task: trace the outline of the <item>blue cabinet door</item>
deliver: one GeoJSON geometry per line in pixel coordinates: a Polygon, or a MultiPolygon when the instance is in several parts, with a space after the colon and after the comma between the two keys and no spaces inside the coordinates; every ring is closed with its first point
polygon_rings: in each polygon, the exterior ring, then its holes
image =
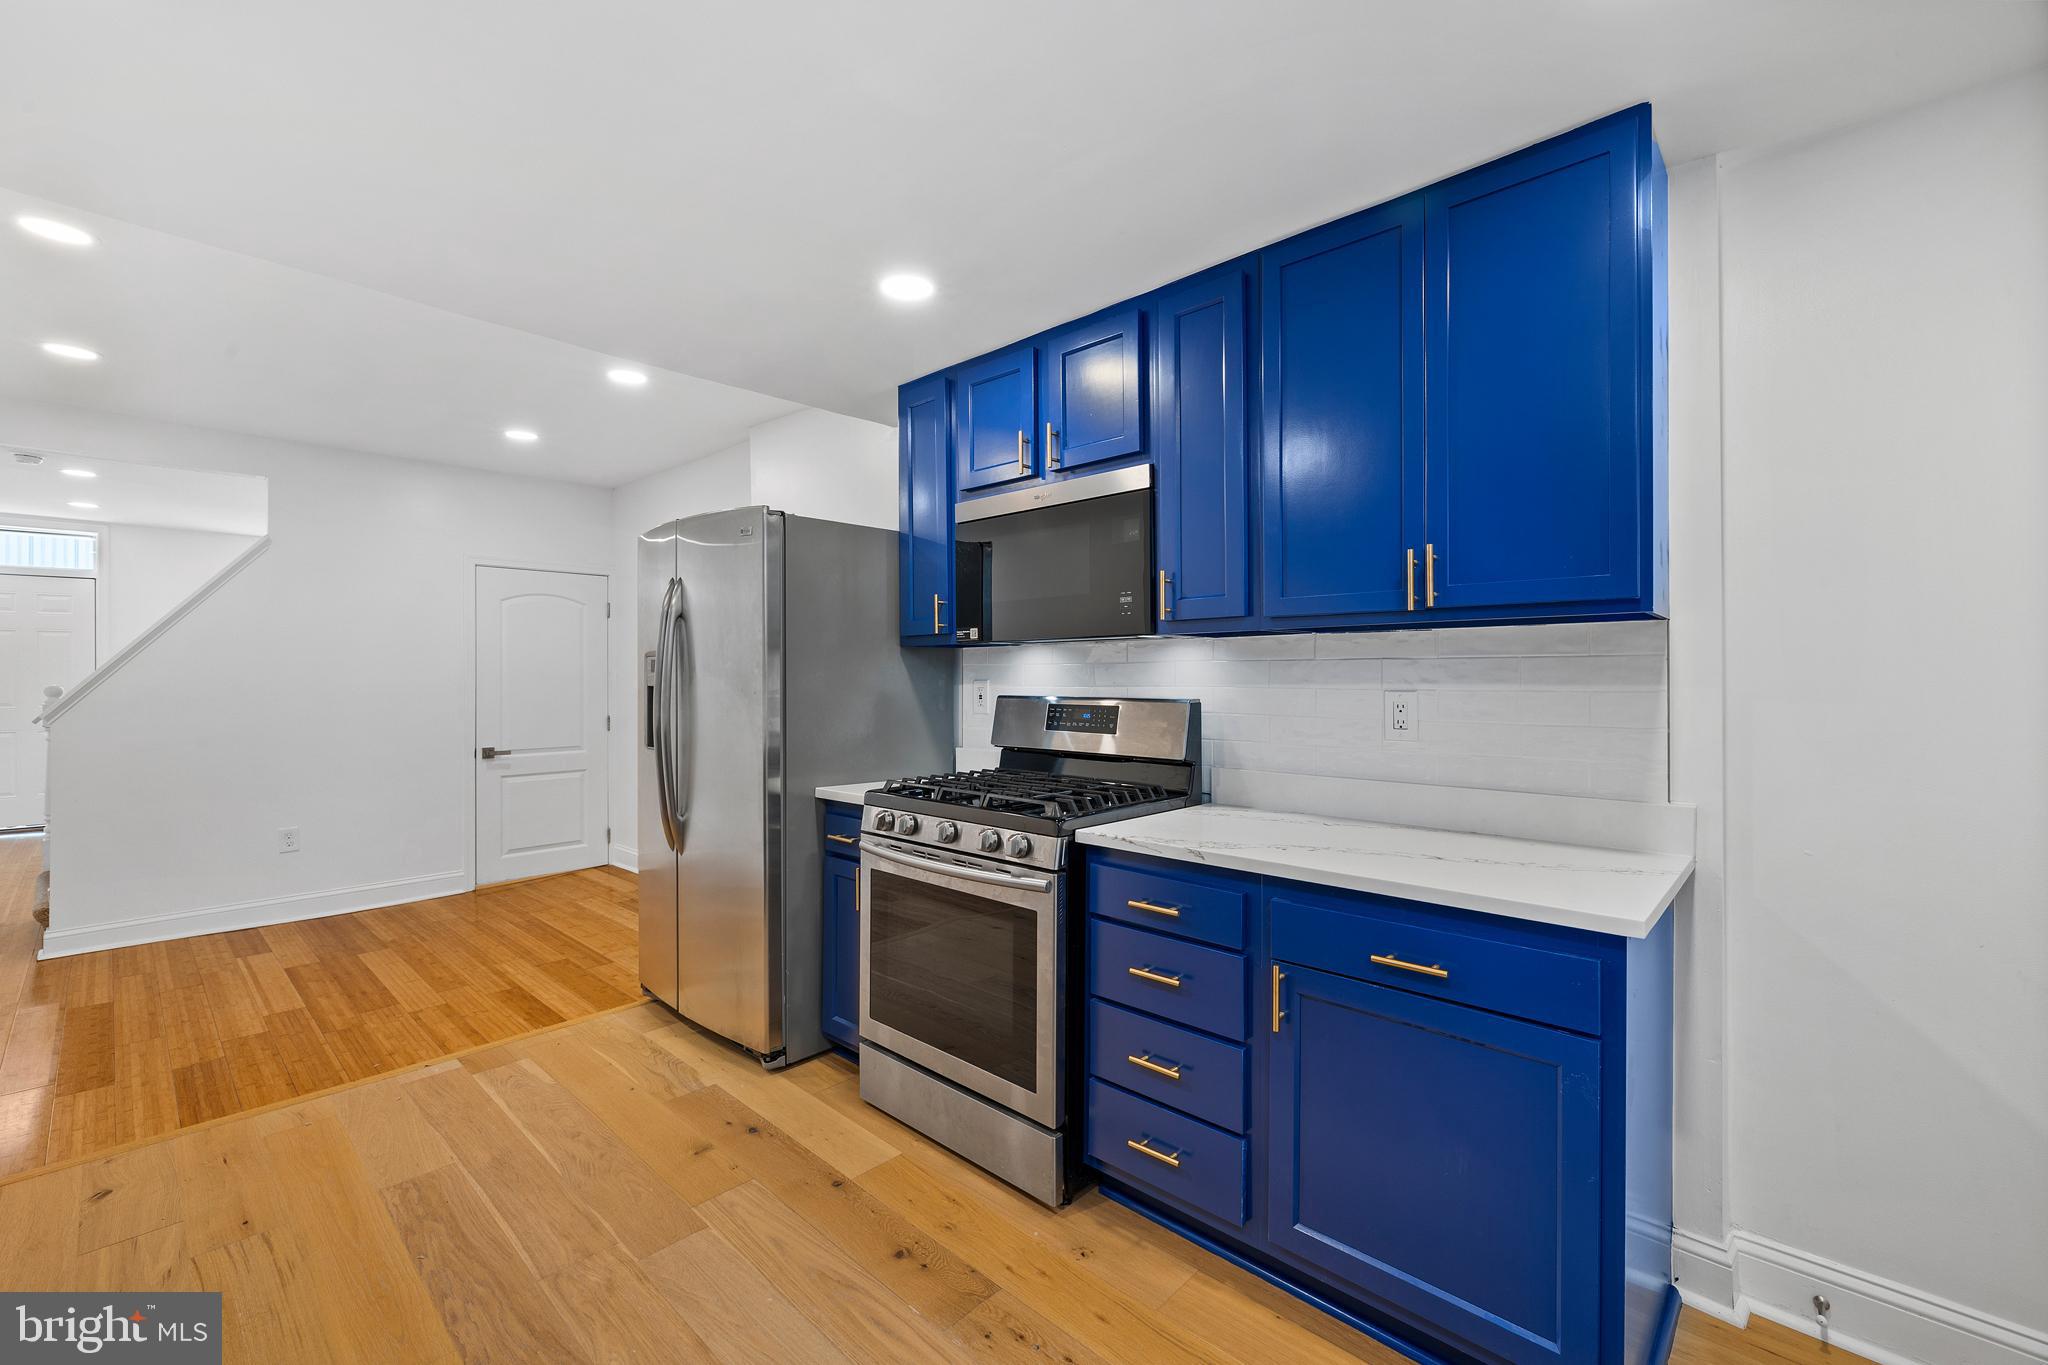
{"type": "Polygon", "coordinates": [[[1423,439],[1423,224],[1421,196],[1412,194],[1261,252],[1262,375],[1260,500],[1263,541],[1262,603],[1267,616],[1280,618],[1406,611],[1405,527],[1420,524],[1423,439]]]}
{"type": "Polygon", "coordinates": [[[1282,1018],[1269,1042],[1266,1236],[1277,1246],[1436,1330],[1462,1338],[1482,1353],[1510,1362],[1591,1362],[1599,1359],[1600,1042],[1576,1035],[1295,965],[1279,963],[1282,1018]]]}
{"type": "Polygon", "coordinates": [[[1145,387],[1141,309],[1134,308],[1063,330],[1046,340],[1042,389],[1045,411],[1041,425],[1043,465],[1047,473],[1082,467],[1103,460],[1139,453],[1144,449],[1145,387]]]}
{"type": "Polygon", "coordinates": [[[824,860],[821,1029],[827,1039],[855,1051],[859,1045],[859,960],[858,859],[827,855],[824,860]]]}
{"type": "Polygon", "coordinates": [[[1424,191],[1428,264],[1428,506],[1424,545],[1434,550],[1434,605],[1441,608],[1634,600],[1641,594],[1643,517],[1654,437],[1649,378],[1654,211],[1646,188],[1653,157],[1646,105],[1502,159],[1424,191]]]}
{"type": "Polygon", "coordinates": [[[1247,269],[1234,265],[1165,291],[1155,305],[1153,444],[1157,505],[1156,539],[1163,621],[1212,621],[1243,617],[1250,613],[1251,540],[1245,386],[1247,269]]]}
{"type": "Polygon", "coordinates": [[[955,378],[955,438],[957,449],[958,487],[962,492],[1035,477],[1038,472],[1036,347],[1025,345],[961,368],[955,378]]]}
{"type": "Polygon", "coordinates": [[[899,623],[905,642],[929,644],[950,639],[952,621],[950,551],[952,507],[948,382],[942,375],[906,385],[899,390],[899,623]]]}

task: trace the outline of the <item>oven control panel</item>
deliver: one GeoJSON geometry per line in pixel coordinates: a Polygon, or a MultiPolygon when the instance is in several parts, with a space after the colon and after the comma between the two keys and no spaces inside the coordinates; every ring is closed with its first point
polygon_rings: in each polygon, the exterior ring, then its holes
{"type": "Polygon", "coordinates": [[[1018,863],[1034,869],[1056,871],[1063,867],[1068,840],[1062,836],[1021,832],[957,818],[936,817],[874,806],[864,806],[862,825],[865,836],[879,836],[929,862],[968,867],[1018,863]]]}
{"type": "Polygon", "coordinates": [[[1071,732],[1116,734],[1118,726],[1119,707],[1113,704],[1091,703],[1083,704],[1049,703],[1046,708],[1045,730],[1049,732],[1071,732]]]}

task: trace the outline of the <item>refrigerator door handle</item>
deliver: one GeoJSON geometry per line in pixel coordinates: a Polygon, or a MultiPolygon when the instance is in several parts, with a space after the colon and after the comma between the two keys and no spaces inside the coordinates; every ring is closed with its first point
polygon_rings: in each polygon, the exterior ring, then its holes
{"type": "Polygon", "coordinates": [[[677,827],[672,808],[671,795],[670,707],[672,656],[669,625],[681,580],[672,577],[662,600],[656,637],[654,701],[651,729],[655,754],[657,796],[663,836],[671,851],[677,851],[677,827]]]}
{"type": "Polygon", "coordinates": [[[672,846],[680,852],[684,844],[693,786],[688,780],[691,756],[685,741],[691,730],[692,695],[688,682],[690,668],[689,623],[685,612],[680,578],[675,583],[675,601],[668,629],[673,641],[670,649],[671,671],[671,695],[677,704],[672,707],[672,715],[680,713],[669,761],[669,787],[665,794],[673,827],[672,846]]]}

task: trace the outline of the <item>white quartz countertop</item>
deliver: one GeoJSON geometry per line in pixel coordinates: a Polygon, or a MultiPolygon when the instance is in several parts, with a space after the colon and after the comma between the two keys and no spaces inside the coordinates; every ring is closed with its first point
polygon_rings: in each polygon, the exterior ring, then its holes
{"type": "Polygon", "coordinates": [[[815,789],[816,799],[861,805],[867,792],[883,785],[883,782],[878,782],[841,784],[820,786],[815,789]]]}
{"type": "Polygon", "coordinates": [[[1081,829],[1076,837],[1085,845],[1449,906],[1556,925],[1638,938],[1648,936],[1693,870],[1694,858],[1683,854],[1631,852],[1226,806],[1200,805],[1081,829]]]}

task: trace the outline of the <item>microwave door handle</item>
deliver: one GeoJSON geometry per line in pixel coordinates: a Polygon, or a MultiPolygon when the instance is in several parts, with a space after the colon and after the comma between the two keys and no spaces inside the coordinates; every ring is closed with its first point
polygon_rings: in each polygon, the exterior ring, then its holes
{"type": "Polygon", "coordinates": [[[662,600],[656,635],[654,694],[650,731],[655,753],[656,783],[660,823],[664,839],[672,852],[677,850],[676,828],[670,798],[671,768],[669,712],[671,658],[669,623],[679,581],[672,578],[662,600]]]}
{"type": "Polygon", "coordinates": [[[862,857],[871,856],[947,876],[965,880],[1042,892],[1050,889],[1051,883],[1046,879],[955,865],[927,858],[907,855],[871,840],[863,840],[860,846],[862,857]]]}

